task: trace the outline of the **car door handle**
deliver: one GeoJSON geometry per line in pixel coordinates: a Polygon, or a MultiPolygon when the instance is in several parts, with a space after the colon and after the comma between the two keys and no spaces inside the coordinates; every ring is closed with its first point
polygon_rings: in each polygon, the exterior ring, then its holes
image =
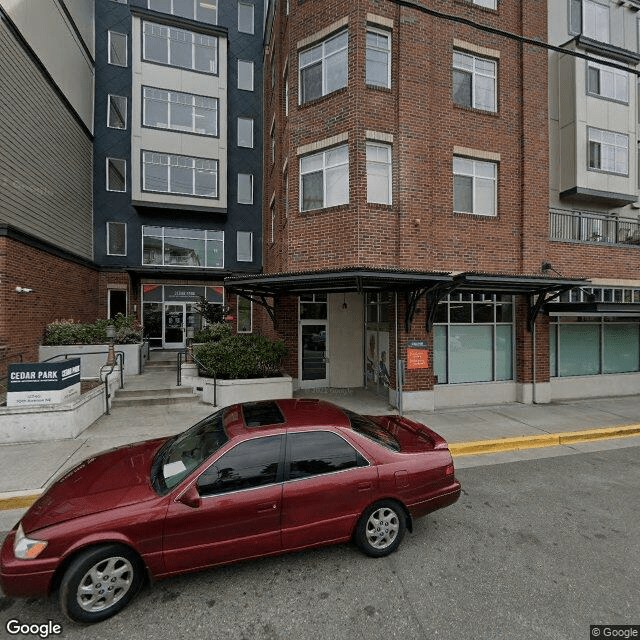
{"type": "Polygon", "coordinates": [[[269,502],[271,503],[266,503],[258,505],[257,508],[257,512],[260,513],[265,513],[270,512],[277,509],[277,504],[275,503],[269,502]]]}
{"type": "Polygon", "coordinates": [[[366,491],[371,489],[372,487],[372,483],[370,482],[362,482],[358,483],[357,488],[360,491],[366,491]]]}

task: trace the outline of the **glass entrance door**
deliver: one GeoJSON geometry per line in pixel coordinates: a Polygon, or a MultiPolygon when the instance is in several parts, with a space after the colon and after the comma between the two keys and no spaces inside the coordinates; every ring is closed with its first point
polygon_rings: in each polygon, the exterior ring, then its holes
{"type": "Polygon", "coordinates": [[[185,319],[186,311],[184,303],[165,303],[164,308],[164,331],[163,348],[183,348],[186,346],[185,335],[185,319]]]}
{"type": "Polygon", "coordinates": [[[324,386],[328,385],[327,358],[327,323],[320,321],[302,321],[300,329],[300,343],[301,365],[300,388],[306,388],[324,386]]]}

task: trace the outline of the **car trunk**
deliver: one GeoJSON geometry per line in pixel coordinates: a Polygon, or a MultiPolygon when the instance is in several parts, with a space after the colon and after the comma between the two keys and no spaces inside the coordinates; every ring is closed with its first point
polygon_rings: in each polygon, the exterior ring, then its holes
{"type": "Polygon", "coordinates": [[[395,437],[399,443],[401,452],[406,453],[417,453],[436,450],[448,450],[447,442],[440,436],[426,426],[403,417],[392,415],[386,416],[366,416],[370,419],[383,428],[395,437]]]}

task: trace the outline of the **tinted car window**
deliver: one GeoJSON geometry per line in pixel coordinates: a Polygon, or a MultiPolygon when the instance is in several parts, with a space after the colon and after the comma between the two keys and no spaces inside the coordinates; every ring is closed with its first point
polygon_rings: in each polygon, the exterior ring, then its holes
{"type": "Polygon", "coordinates": [[[356,432],[372,440],[385,447],[397,452],[400,451],[400,445],[396,438],[390,433],[366,417],[346,409],[343,409],[344,413],[348,416],[352,429],[356,432]]]}
{"type": "Polygon", "coordinates": [[[360,466],[367,466],[367,462],[355,449],[342,438],[333,432],[321,431],[314,432],[294,433],[288,435],[289,480],[334,472],[360,466]]]}
{"type": "Polygon", "coordinates": [[[200,476],[197,483],[200,496],[206,496],[262,486],[276,482],[281,449],[282,435],[252,439],[241,443],[223,455],[200,476]]]}

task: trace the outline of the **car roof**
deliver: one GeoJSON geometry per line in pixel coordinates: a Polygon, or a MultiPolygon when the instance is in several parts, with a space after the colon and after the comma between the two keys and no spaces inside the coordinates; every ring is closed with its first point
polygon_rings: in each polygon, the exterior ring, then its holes
{"type": "Polygon", "coordinates": [[[231,406],[225,411],[224,418],[225,429],[230,438],[238,436],[253,434],[264,431],[283,430],[303,430],[312,427],[337,427],[350,428],[350,422],[347,416],[341,408],[329,402],[315,399],[279,399],[245,403],[241,403],[231,406]],[[245,414],[259,417],[253,424],[245,424],[245,414]]]}

